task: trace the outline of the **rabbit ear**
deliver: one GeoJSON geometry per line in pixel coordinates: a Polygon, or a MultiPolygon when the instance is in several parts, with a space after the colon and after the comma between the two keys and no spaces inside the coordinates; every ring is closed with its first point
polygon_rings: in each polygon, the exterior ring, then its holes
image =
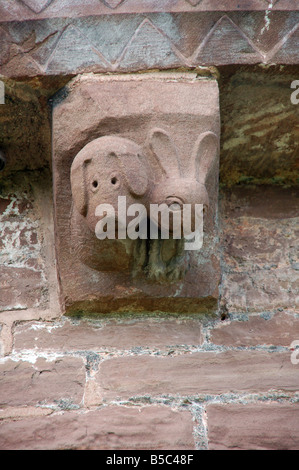
{"type": "Polygon", "coordinates": [[[126,153],[121,155],[118,159],[121,170],[128,187],[131,193],[136,196],[143,196],[147,190],[148,184],[148,179],[146,170],[144,165],[141,160],[141,156],[137,153],[126,153]]]}
{"type": "Polygon", "coordinates": [[[180,178],[180,166],[179,162],[178,153],[174,143],[170,136],[163,129],[155,128],[149,133],[148,144],[150,149],[155,159],[155,164],[156,170],[152,168],[158,179],[167,176],[175,177],[180,178]]]}
{"type": "Polygon", "coordinates": [[[196,175],[196,179],[201,183],[204,184],[219,152],[219,141],[217,135],[210,131],[204,133],[200,135],[194,147],[192,158],[194,174],[196,175]]]}
{"type": "Polygon", "coordinates": [[[91,159],[87,159],[83,160],[79,158],[80,159],[75,159],[72,165],[71,170],[71,188],[73,200],[75,205],[77,209],[81,215],[86,216],[88,207],[88,198],[86,188],[86,169],[87,165],[91,162],[91,159]]]}

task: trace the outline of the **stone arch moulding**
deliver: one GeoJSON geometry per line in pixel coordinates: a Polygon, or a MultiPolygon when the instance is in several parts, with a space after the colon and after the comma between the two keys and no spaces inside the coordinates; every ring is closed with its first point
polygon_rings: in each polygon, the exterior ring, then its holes
{"type": "Polygon", "coordinates": [[[111,311],[141,311],[212,312],[217,306],[220,271],[218,255],[217,213],[220,121],[218,83],[213,79],[197,78],[195,73],[152,73],[131,75],[82,75],[76,78],[54,98],[53,113],[53,164],[57,261],[64,312],[70,315],[105,313],[111,311]],[[203,242],[201,248],[187,249],[186,240],[174,236],[175,221],[178,214],[183,222],[183,207],[190,209],[190,233],[196,229],[198,220],[203,220],[203,242]],[[111,208],[116,220],[115,239],[100,237],[98,230],[103,220],[107,223],[111,208]],[[161,204],[171,209],[169,238],[164,238],[165,221],[160,213],[152,212],[152,206],[161,204]],[[138,234],[144,229],[147,236],[134,238],[121,230],[134,222],[138,234]],[[150,231],[152,225],[157,228],[156,237],[150,231]],[[136,214],[140,216],[140,224],[136,225],[136,214]],[[203,219],[197,211],[203,210],[203,219]]]}

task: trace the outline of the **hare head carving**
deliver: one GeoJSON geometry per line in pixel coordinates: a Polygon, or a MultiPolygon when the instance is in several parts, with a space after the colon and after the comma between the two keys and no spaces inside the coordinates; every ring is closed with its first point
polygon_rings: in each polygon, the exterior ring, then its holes
{"type": "Polygon", "coordinates": [[[89,143],[78,153],[73,161],[71,168],[71,188],[73,201],[77,210],[86,220],[86,222],[91,231],[94,231],[98,219],[95,217],[96,207],[100,204],[111,204],[114,208],[117,218],[118,196],[126,196],[127,206],[136,202],[136,199],[142,200],[142,196],[146,193],[148,185],[148,177],[141,158],[142,154],[141,148],[133,141],[117,136],[104,136],[94,140],[89,143]]]}
{"type": "MultiPolygon", "coordinates": [[[[205,132],[200,135],[193,148],[187,173],[182,175],[178,151],[172,139],[168,133],[162,129],[156,128],[150,132],[148,140],[148,146],[150,150],[152,163],[151,165],[154,176],[155,182],[150,198],[152,204],[159,204],[166,203],[173,210],[178,210],[182,213],[184,204],[191,204],[191,230],[194,231],[195,209],[197,204],[202,204],[204,212],[208,210],[209,204],[209,199],[205,184],[211,168],[212,168],[217,157],[219,149],[218,137],[213,132],[205,132]]],[[[154,221],[159,224],[162,229],[161,221],[154,221]]]]}

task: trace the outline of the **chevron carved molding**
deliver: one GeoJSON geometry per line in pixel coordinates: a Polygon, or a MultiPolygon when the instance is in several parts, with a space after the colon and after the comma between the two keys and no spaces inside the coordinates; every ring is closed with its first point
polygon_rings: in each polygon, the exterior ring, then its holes
{"type": "Polygon", "coordinates": [[[108,14],[110,15],[137,13],[142,13],[146,14],[155,12],[176,13],[200,11],[200,12],[225,11],[294,11],[299,10],[299,2],[295,0],[185,0],[84,0],[84,2],[69,0],[1,0],[0,5],[0,22],[13,21],[23,21],[41,18],[63,18],[70,17],[74,18],[84,16],[108,14]]]}
{"type": "MultiPolygon", "coordinates": [[[[44,20],[0,23],[0,74],[11,77],[43,75],[53,75],[92,72],[127,72],[157,68],[164,69],[181,67],[214,66],[233,64],[299,64],[299,11],[275,11],[270,10],[245,12],[227,11],[211,11],[176,14],[170,13],[158,13],[119,15],[93,15],[80,18],[49,18],[44,20]]],[[[19,2],[34,11],[45,11],[55,4],[56,0],[20,0],[19,2]]],[[[114,11],[130,0],[105,0],[105,3],[114,11]]],[[[104,0],[96,0],[101,4],[104,0]]],[[[192,0],[192,4],[200,2],[192,0]]],[[[285,1],[279,0],[276,4],[285,1]]]]}
{"type": "MultiPolygon", "coordinates": [[[[289,9],[294,8],[294,0],[238,0],[238,7],[234,6],[234,0],[227,0],[226,2],[222,2],[211,0],[180,0],[176,2],[174,7],[166,0],[158,2],[154,0],[150,1],[144,1],[138,2],[134,0],[87,0],[86,7],[95,6],[97,2],[103,6],[112,9],[116,9],[122,5],[129,13],[130,9],[134,12],[134,4],[136,7],[136,3],[141,3],[141,8],[148,12],[149,11],[155,11],[157,7],[157,3],[160,3],[160,7],[165,11],[176,9],[180,11],[185,8],[187,10],[189,5],[194,8],[199,7],[205,10],[213,9],[214,10],[223,10],[223,3],[226,9],[234,8],[243,9],[250,11],[268,8],[270,9],[275,8],[289,9]],[[230,3],[230,8],[228,8],[230,3]]],[[[45,10],[52,4],[54,0],[14,0],[17,2],[19,1],[25,5],[35,13],[38,14],[45,10]]]]}
{"type": "Polygon", "coordinates": [[[21,0],[21,4],[22,3],[32,11],[37,14],[38,14],[45,10],[53,1],[54,0],[21,0]]]}

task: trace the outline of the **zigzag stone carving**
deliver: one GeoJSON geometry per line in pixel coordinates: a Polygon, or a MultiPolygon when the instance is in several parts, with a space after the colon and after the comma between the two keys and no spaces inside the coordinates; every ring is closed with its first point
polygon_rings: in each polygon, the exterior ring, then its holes
{"type": "Polygon", "coordinates": [[[156,12],[165,13],[199,12],[232,11],[295,11],[299,9],[299,5],[297,0],[228,0],[224,1],[214,0],[158,0],[85,0],[83,6],[81,1],[65,0],[66,1],[41,0],[2,0],[0,3],[0,22],[13,21],[22,21],[45,18],[66,18],[70,17],[75,18],[77,17],[107,14],[112,15],[136,13],[140,13],[147,14],[156,12]]]}
{"type": "Polygon", "coordinates": [[[120,4],[124,2],[126,0],[100,0],[106,5],[111,8],[117,8],[120,4]]]}
{"type": "MultiPolygon", "coordinates": [[[[250,11],[267,9],[291,10],[296,9],[294,0],[230,0],[224,3],[217,0],[179,0],[175,2],[170,2],[166,0],[158,2],[154,0],[151,1],[147,0],[140,1],[132,0],[87,0],[85,3],[87,9],[98,7],[99,8],[104,7],[115,10],[121,7],[127,13],[135,12],[136,9],[146,12],[155,11],[183,11],[191,8],[196,9],[200,8],[201,11],[230,10],[236,9],[250,11]]],[[[21,2],[35,13],[38,14],[47,9],[54,0],[15,0],[15,3],[21,2]]],[[[68,2],[59,7],[62,10],[68,7],[68,2]]]]}
{"type": "Polygon", "coordinates": [[[46,9],[53,1],[54,0],[21,0],[21,2],[27,6],[29,8],[35,13],[38,14],[46,9]]]}
{"type": "MultiPolygon", "coordinates": [[[[226,12],[216,11],[175,14],[169,13],[149,13],[145,16],[137,14],[130,15],[101,15],[78,18],[72,17],[42,19],[38,21],[8,22],[0,22],[0,74],[11,77],[42,75],[54,75],[74,73],[118,71],[136,71],[156,68],[165,69],[183,67],[194,68],[198,66],[218,66],[230,64],[294,64],[298,63],[298,47],[299,11],[285,12],[272,10],[278,4],[286,5],[286,0],[281,0],[275,4],[271,2],[268,10],[243,13],[234,11],[226,12]]],[[[22,4],[27,10],[45,12],[55,4],[50,1],[22,0],[22,4]]],[[[124,0],[124,2],[110,2],[110,11],[115,11],[131,0],[124,0]]],[[[102,1],[97,0],[99,5],[102,1]]]]}

